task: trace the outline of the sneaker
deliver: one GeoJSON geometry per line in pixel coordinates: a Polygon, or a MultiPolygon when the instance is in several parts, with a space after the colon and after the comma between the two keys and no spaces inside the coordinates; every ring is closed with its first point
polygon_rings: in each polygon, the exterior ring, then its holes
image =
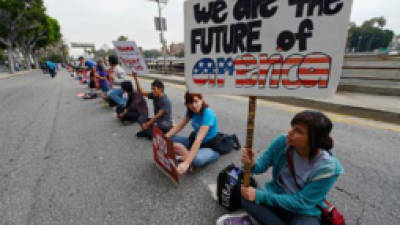
{"type": "Polygon", "coordinates": [[[147,137],[147,136],[146,132],[142,130],[142,131],[137,132],[136,135],[138,137],[147,137]]]}
{"type": "Polygon", "coordinates": [[[134,123],[131,121],[124,120],[126,121],[122,121],[122,123],[124,126],[128,126],[134,123]]]}
{"type": "Polygon", "coordinates": [[[152,135],[150,135],[145,131],[142,130],[142,131],[137,132],[136,135],[138,137],[143,137],[149,139],[147,140],[152,140],[152,135]]]}
{"type": "Polygon", "coordinates": [[[109,107],[107,103],[105,102],[101,102],[101,104],[104,108],[108,108],[109,107]]]}
{"type": "Polygon", "coordinates": [[[239,214],[227,214],[222,216],[217,220],[216,225],[253,225],[253,224],[248,214],[246,213],[241,213],[239,214]]]}

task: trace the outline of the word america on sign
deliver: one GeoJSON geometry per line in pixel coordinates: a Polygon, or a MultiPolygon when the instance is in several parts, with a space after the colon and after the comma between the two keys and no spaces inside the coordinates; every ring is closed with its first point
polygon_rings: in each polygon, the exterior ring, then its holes
{"type": "Polygon", "coordinates": [[[235,83],[236,87],[252,87],[256,86],[260,88],[267,88],[267,77],[270,76],[268,84],[269,88],[279,88],[281,83],[286,88],[290,89],[299,88],[300,86],[309,87],[319,86],[317,88],[327,88],[331,69],[331,58],[327,55],[323,53],[311,53],[305,56],[298,54],[294,54],[285,58],[279,54],[274,54],[270,56],[267,54],[260,54],[257,59],[253,54],[244,54],[234,59],[230,58],[217,58],[215,62],[212,58],[204,58],[199,60],[193,68],[192,75],[193,82],[198,86],[202,86],[206,84],[217,87],[224,87],[225,81],[225,74],[232,76],[235,72],[235,83]],[[294,80],[288,75],[291,71],[295,72],[298,79],[294,80]]]}

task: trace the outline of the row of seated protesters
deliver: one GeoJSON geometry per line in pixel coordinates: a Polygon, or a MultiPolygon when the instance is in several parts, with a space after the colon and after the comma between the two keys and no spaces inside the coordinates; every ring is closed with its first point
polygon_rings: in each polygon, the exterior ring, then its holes
{"type": "Polygon", "coordinates": [[[218,125],[218,121],[215,112],[206,104],[201,94],[186,92],[184,97],[187,110],[185,116],[177,125],[173,127],[171,103],[168,97],[164,92],[164,84],[158,80],[154,80],[151,84],[151,93],[142,89],[140,83],[136,74],[133,74],[137,89],[137,91],[134,90],[130,81],[124,81],[121,85],[122,90],[129,96],[125,107],[117,107],[118,118],[124,121],[138,122],[142,130],[135,134],[139,137],[145,137],[151,139],[152,135],[152,125],[156,124],[168,139],[170,137],[174,144],[174,150],[179,157],[180,163],[177,169],[180,174],[184,173],[191,167],[202,167],[214,161],[219,157],[219,153],[215,149],[217,138],[219,132],[218,125]],[[189,137],[180,136],[176,135],[191,121],[193,131],[189,137]],[[151,99],[153,103],[154,113],[154,117],[148,120],[148,109],[144,97],[151,99]]]}
{"type": "Polygon", "coordinates": [[[184,97],[185,105],[187,109],[184,118],[173,128],[171,102],[168,96],[164,92],[164,84],[159,80],[154,80],[151,84],[151,91],[147,91],[142,88],[137,76],[134,72],[133,76],[137,89],[136,91],[130,81],[126,80],[126,74],[119,64],[117,56],[112,55],[107,59],[110,67],[107,73],[106,67],[102,59],[98,60],[97,64],[82,57],[79,58],[81,65],[89,69],[90,73],[88,85],[93,88],[96,78],[103,93],[103,99],[112,107],[116,107],[117,117],[123,122],[137,122],[140,126],[142,130],[136,133],[136,137],[152,138],[152,127],[154,123],[169,139],[170,137],[174,144],[174,149],[179,158],[180,163],[177,169],[180,174],[186,173],[189,168],[202,167],[216,160],[220,155],[215,149],[218,133],[219,133],[217,116],[204,100],[202,95],[198,93],[191,93],[187,92],[184,97]],[[194,131],[187,137],[176,135],[190,122],[194,131]],[[145,96],[153,102],[154,116],[150,118],[145,96]]]}
{"type": "MultiPolygon", "coordinates": [[[[247,214],[227,215],[222,217],[216,224],[252,224],[249,215],[260,224],[269,225],[282,225],[286,224],[295,225],[321,225],[321,212],[320,207],[326,207],[325,201],[327,195],[340,175],[343,174],[343,169],[339,161],[332,151],[333,145],[333,140],[330,135],[333,125],[329,118],[322,113],[313,111],[303,111],[295,115],[291,122],[289,131],[276,137],[258,159],[255,159],[255,151],[251,149],[243,149],[241,161],[246,164],[251,165],[251,174],[262,174],[272,167],[272,179],[266,183],[263,189],[250,187],[241,187],[242,205],[247,214]],[[288,152],[290,153],[294,171],[291,170],[288,164],[288,152]]],[[[121,87],[117,86],[113,79],[108,79],[111,88],[104,97],[111,105],[115,105],[118,117],[122,121],[138,122],[142,130],[135,135],[151,139],[152,133],[152,125],[156,124],[164,133],[166,137],[172,140],[175,153],[179,156],[178,173],[183,175],[191,168],[202,167],[218,159],[220,155],[215,149],[219,130],[217,117],[214,111],[204,100],[202,94],[185,92],[184,101],[186,109],[183,119],[173,126],[171,102],[164,90],[164,84],[158,80],[151,82],[151,92],[144,91],[135,72],[133,77],[138,90],[134,90],[132,83],[126,80],[119,83],[121,87]],[[190,122],[194,131],[188,136],[180,136],[179,132],[190,122]],[[154,117],[150,118],[145,97],[153,101],[154,117]],[[128,98],[123,98],[125,92],[128,98]]],[[[111,78],[123,70],[118,65],[118,57],[109,56],[111,78]]]]}

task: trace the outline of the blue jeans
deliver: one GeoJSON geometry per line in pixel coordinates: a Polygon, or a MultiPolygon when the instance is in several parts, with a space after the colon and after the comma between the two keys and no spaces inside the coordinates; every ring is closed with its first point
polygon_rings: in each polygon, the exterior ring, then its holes
{"type": "Polygon", "coordinates": [[[101,87],[102,92],[107,93],[109,90],[109,84],[108,83],[104,83],[100,85],[101,87]]]}
{"type": "MultiPolygon", "coordinates": [[[[219,153],[210,148],[200,148],[197,153],[194,159],[193,160],[191,165],[196,168],[205,166],[210,163],[216,160],[220,155],[219,153]]],[[[175,136],[171,137],[172,142],[179,143],[180,143],[190,150],[190,145],[189,138],[187,137],[178,136],[175,136]]]]}
{"type": "Polygon", "coordinates": [[[114,88],[107,92],[108,99],[112,101],[119,106],[123,106],[124,107],[126,106],[126,102],[127,100],[123,98],[123,93],[124,93],[122,89],[120,88],[114,88]]]}
{"type": "Polygon", "coordinates": [[[49,71],[51,78],[54,78],[56,74],[56,73],[55,69],[49,69],[49,71]]]}

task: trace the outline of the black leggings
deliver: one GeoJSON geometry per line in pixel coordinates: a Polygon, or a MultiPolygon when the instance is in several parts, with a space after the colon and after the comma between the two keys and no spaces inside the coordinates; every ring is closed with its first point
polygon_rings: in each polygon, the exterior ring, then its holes
{"type": "Polygon", "coordinates": [[[276,207],[271,207],[257,204],[254,202],[250,202],[242,198],[242,207],[258,222],[262,225],[321,225],[319,217],[302,215],[290,212],[286,210],[276,207]]]}
{"type": "Polygon", "coordinates": [[[124,117],[121,118],[121,121],[124,121],[137,122],[138,118],[140,114],[137,112],[130,112],[126,113],[124,117]]]}
{"type": "MultiPolygon", "coordinates": [[[[137,121],[140,115],[139,112],[135,111],[128,111],[125,115],[125,116],[119,119],[122,121],[138,122],[137,121]]],[[[122,113],[125,109],[125,107],[117,107],[116,110],[116,112],[118,115],[122,113]]]]}

